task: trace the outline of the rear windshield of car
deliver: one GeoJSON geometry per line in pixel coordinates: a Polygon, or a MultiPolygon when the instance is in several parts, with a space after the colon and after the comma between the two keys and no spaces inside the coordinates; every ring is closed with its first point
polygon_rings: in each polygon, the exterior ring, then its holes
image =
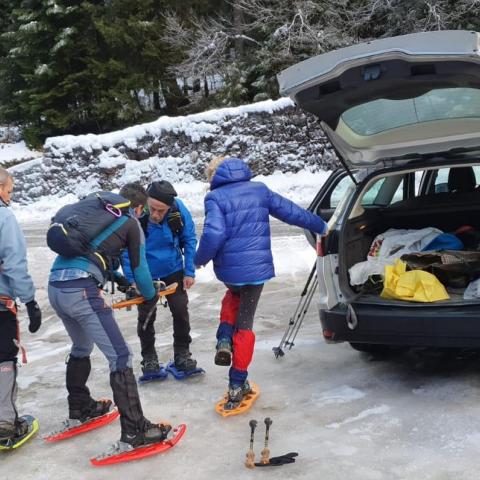
{"type": "Polygon", "coordinates": [[[480,118],[480,90],[472,88],[448,88],[444,89],[436,89],[415,98],[398,100],[380,99],[356,106],[344,112],[341,117],[348,127],[356,133],[363,136],[373,135],[385,131],[404,126],[438,120],[445,120],[459,118],[480,118]]]}

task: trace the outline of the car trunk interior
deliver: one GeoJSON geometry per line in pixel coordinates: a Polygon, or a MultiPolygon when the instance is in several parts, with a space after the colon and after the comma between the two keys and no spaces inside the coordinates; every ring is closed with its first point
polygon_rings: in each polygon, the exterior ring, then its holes
{"type": "MultiPolygon", "coordinates": [[[[365,207],[363,214],[350,219],[346,222],[342,234],[343,239],[340,254],[342,258],[340,270],[340,280],[342,285],[347,285],[353,293],[362,290],[358,287],[351,287],[348,280],[342,281],[348,278],[348,269],[357,263],[365,261],[369,250],[375,237],[391,228],[400,229],[421,229],[427,227],[435,227],[443,231],[452,233],[462,226],[469,225],[480,232],[480,191],[477,187],[474,191],[459,193],[440,193],[421,196],[393,203],[387,207],[365,207]]],[[[447,288],[451,300],[436,302],[442,304],[463,301],[463,289],[458,289],[447,288]]],[[[384,300],[377,295],[365,294],[362,299],[376,300],[382,302],[398,302],[398,300],[384,300]]],[[[413,307],[420,304],[409,302],[413,307]]]]}

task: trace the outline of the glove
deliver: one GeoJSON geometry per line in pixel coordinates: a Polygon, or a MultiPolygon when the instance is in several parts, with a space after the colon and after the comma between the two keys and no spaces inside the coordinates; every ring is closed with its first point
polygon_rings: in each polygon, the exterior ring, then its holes
{"type": "Polygon", "coordinates": [[[157,288],[155,291],[155,295],[150,299],[149,300],[145,300],[142,305],[149,311],[153,310],[159,299],[158,292],[157,288]]]}
{"type": "Polygon", "coordinates": [[[115,275],[115,282],[117,285],[118,290],[123,293],[126,293],[130,286],[130,283],[125,276],[116,274],[118,275],[115,275]]]}
{"type": "Polygon", "coordinates": [[[280,466],[287,464],[294,463],[295,463],[295,456],[296,458],[299,454],[295,452],[291,452],[284,455],[270,458],[269,461],[271,463],[265,464],[259,463],[255,463],[255,466],[259,467],[280,466]]]}
{"type": "Polygon", "coordinates": [[[42,314],[40,308],[38,304],[35,300],[31,300],[31,301],[25,304],[27,309],[28,316],[30,321],[29,324],[29,330],[32,334],[38,331],[41,325],[42,314]]]}

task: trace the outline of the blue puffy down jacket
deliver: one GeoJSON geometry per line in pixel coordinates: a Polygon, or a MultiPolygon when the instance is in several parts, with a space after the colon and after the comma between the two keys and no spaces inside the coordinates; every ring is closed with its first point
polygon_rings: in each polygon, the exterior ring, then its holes
{"type": "Polygon", "coordinates": [[[226,283],[252,283],[267,280],[275,276],[271,247],[269,215],[289,224],[295,225],[321,234],[326,231],[326,224],[320,217],[301,208],[289,200],[273,192],[263,183],[250,181],[252,174],[247,164],[238,158],[229,158],[220,164],[211,182],[211,191],[205,196],[205,222],[203,231],[195,258],[196,266],[204,265],[213,260],[215,273],[218,279],[226,283]]]}

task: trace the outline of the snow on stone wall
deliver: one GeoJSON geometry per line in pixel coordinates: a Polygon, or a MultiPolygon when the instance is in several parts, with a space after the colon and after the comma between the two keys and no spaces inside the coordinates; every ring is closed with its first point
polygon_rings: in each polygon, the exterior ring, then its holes
{"type": "Polygon", "coordinates": [[[204,169],[210,158],[225,154],[242,158],[248,162],[255,175],[269,175],[276,171],[288,172],[330,170],[336,165],[336,159],[315,118],[304,114],[294,107],[290,99],[283,98],[276,101],[270,100],[240,107],[219,109],[182,117],[161,117],[153,122],[102,135],[61,136],[47,139],[44,148],[44,157],[10,168],[15,177],[16,186],[15,201],[27,204],[44,196],[73,194],[80,196],[99,189],[107,190],[117,188],[129,181],[139,181],[145,184],[153,180],[163,178],[173,183],[204,180],[204,169]]]}

